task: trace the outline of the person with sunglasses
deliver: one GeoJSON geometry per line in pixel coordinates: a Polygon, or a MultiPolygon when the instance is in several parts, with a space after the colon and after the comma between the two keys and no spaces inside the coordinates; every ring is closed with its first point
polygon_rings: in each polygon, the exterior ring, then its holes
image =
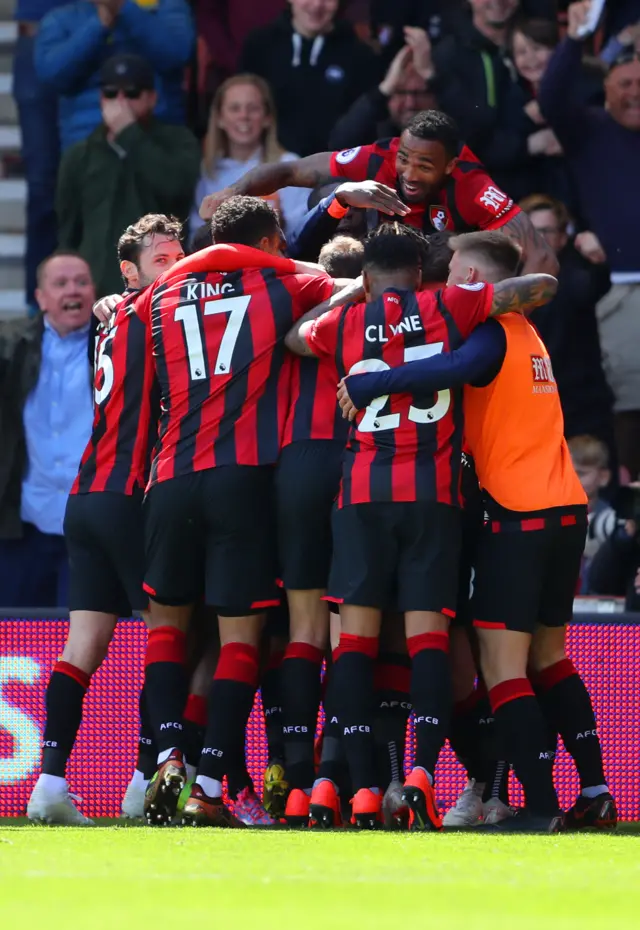
{"type": "Polygon", "coordinates": [[[103,122],[87,139],[72,146],[63,156],[58,182],[57,207],[60,246],[78,250],[91,266],[98,296],[117,292],[121,286],[120,272],[112,247],[122,230],[146,213],[162,213],[186,219],[199,172],[200,152],[196,139],[186,127],[161,123],[153,115],[156,99],[153,68],[145,59],[135,55],[117,55],[106,61],[100,75],[100,102],[103,122]]]}

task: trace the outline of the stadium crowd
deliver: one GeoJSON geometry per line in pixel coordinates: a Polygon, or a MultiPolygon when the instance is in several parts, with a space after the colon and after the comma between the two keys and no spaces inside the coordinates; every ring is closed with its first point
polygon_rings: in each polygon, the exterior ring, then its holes
{"type": "Polygon", "coordinates": [[[448,737],[470,780],[443,825],[542,830],[616,825],[589,696],[563,647],[575,591],[625,596],[632,609],[639,595],[640,363],[640,255],[636,230],[640,121],[640,2],[610,0],[601,19],[587,27],[592,4],[528,0],[368,3],[310,0],[265,3],[108,0],[20,0],[15,82],[29,195],[27,281],[32,318],[0,324],[0,601],[8,607],[69,606],[69,640],[48,684],[42,770],[27,811],[37,821],[88,823],[70,798],[64,772],[81,721],[83,696],[108,649],[117,618],[141,610],[149,626],[137,766],[122,811],[158,823],[336,826],[346,817],[358,825],[442,829],[432,784],[438,753],[448,737]],[[244,765],[244,731],[257,686],[261,687],[270,756],[260,799],[244,765]],[[559,812],[552,766],[558,734],[576,763],[582,792],[566,816],[559,812]],[[417,739],[414,765],[403,785],[404,736],[411,710],[417,739]],[[524,786],[526,807],[515,817],[507,802],[510,765],[524,786]],[[322,741],[313,747],[319,706],[326,712],[322,741]],[[528,398],[517,357],[527,359],[528,398]]]}

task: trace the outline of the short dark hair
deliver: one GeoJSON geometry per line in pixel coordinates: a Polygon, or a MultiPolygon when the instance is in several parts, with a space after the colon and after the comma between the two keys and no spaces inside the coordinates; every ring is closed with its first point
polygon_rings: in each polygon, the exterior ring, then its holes
{"type": "Polygon", "coordinates": [[[273,236],[280,228],[278,216],[273,206],[267,201],[258,197],[237,195],[228,199],[218,208],[211,221],[211,229],[213,244],[232,243],[255,247],[262,238],[273,236]]]}
{"type": "Polygon", "coordinates": [[[362,273],[364,251],[364,247],[361,241],[349,236],[338,235],[324,245],[319,254],[318,262],[326,271],[329,276],[336,278],[355,278],[362,273]]]}
{"type": "Polygon", "coordinates": [[[513,46],[513,37],[514,33],[518,32],[533,42],[548,48],[553,49],[558,45],[560,39],[558,26],[557,22],[541,18],[519,18],[515,22],[512,28],[511,35],[511,49],[513,46]]]}
{"type": "Polygon", "coordinates": [[[494,266],[495,270],[506,278],[517,276],[520,272],[522,257],[522,249],[518,244],[499,231],[481,231],[452,236],[448,244],[452,251],[466,253],[474,253],[482,257],[482,259],[494,266]]]}
{"type": "Polygon", "coordinates": [[[455,121],[444,112],[437,110],[426,110],[418,113],[412,118],[404,130],[416,138],[441,143],[449,157],[453,158],[458,154],[461,143],[460,133],[455,121]]]}
{"type": "Polygon", "coordinates": [[[129,261],[137,265],[146,237],[154,235],[162,235],[179,240],[182,234],[182,223],[175,217],[162,214],[146,214],[135,223],[127,227],[118,241],[117,250],[119,261],[129,261]]]}
{"type": "Polygon", "coordinates": [[[45,272],[48,265],[51,261],[58,257],[80,258],[89,267],[88,263],[84,257],[77,250],[60,248],[56,250],[40,262],[36,271],[37,286],[41,287],[45,272]]]}
{"type": "Polygon", "coordinates": [[[394,272],[402,270],[412,270],[421,268],[421,247],[417,238],[411,228],[397,222],[388,222],[382,224],[370,233],[364,244],[363,268],[369,269],[379,272],[394,272]]]}
{"type": "Polygon", "coordinates": [[[189,254],[193,254],[212,245],[212,234],[210,224],[204,224],[197,229],[192,238],[189,250],[189,254]]]}
{"type": "Polygon", "coordinates": [[[452,252],[450,243],[455,233],[447,231],[439,231],[426,236],[427,250],[423,259],[422,274],[423,283],[437,283],[447,281],[452,252]]]}

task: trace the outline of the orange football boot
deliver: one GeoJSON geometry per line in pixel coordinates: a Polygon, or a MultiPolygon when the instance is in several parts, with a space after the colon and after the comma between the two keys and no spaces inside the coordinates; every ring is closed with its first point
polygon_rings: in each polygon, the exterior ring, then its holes
{"type": "Polygon", "coordinates": [[[356,826],[363,829],[376,829],[382,826],[383,822],[382,805],[383,798],[381,793],[377,793],[369,789],[363,788],[358,791],[352,800],[352,810],[351,823],[356,826]]]}
{"type": "Polygon", "coordinates": [[[284,815],[284,819],[287,825],[291,827],[308,827],[309,823],[310,798],[303,789],[292,789],[288,796],[284,815]]]}
{"type": "Polygon", "coordinates": [[[409,830],[416,831],[438,831],[443,829],[442,819],[437,809],[434,790],[423,768],[414,768],[406,780],[403,788],[402,799],[408,806],[410,811],[409,818],[409,830]]]}
{"type": "Polygon", "coordinates": [[[339,795],[333,782],[327,779],[322,779],[313,789],[310,801],[309,820],[309,826],[314,829],[329,829],[342,826],[342,820],[339,795]]]}

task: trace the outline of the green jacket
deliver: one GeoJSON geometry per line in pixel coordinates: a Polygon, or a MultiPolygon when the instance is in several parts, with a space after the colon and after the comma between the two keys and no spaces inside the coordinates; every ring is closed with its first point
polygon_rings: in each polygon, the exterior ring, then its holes
{"type": "Polygon", "coordinates": [[[199,174],[201,156],[199,144],[188,129],[151,120],[146,124],[135,123],[122,131],[112,143],[107,141],[105,126],[99,127],[84,141],[71,146],[64,154],[59,173],[56,202],[59,230],[59,247],[78,250],[91,266],[98,296],[119,292],[124,288],[116,252],[117,241],[126,227],[148,213],[172,214],[183,220],[187,220],[199,174]]]}

